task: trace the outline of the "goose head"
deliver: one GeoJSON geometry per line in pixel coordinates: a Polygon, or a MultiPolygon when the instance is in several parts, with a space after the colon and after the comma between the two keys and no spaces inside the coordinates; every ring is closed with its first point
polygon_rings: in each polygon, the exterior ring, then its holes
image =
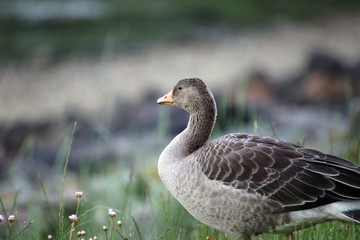
{"type": "Polygon", "coordinates": [[[165,95],[157,100],[158,105],[159,104],[173,106],[180,108],[185,110],[191,114],[193,114],[209,110],[209,108],[214,109],[215,107],[215,102],[212,94],[203,81],[197,78],[188,78],[179,81],[173,88],[170,92],[165,95]]]}

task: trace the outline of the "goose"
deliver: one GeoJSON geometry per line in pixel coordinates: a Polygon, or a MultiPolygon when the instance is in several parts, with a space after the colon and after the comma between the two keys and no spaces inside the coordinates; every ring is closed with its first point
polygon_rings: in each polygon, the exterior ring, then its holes
{"type": "Polygon", "coordinates": [[[336,220],[360,224],[360,168],[352,163],[341,158],[310,149],[291,143],[272,138],[243,133],[233,133],[225,135],[214,140],[209,141],[215,123],[217,111],[213,95],[204,82],[198,78],[186,78],[178,82],[170,92],[157,100],[158,104],[178,107],[190,113],[187,127],[172,140],[161,153],[158,162],[158,173],[163,183],[171,193],[184,207],[190,214],[204,224],[233,236],[237,239],[248,240],[257,235],[269,232],[291,234],[296,230],[327,221],[336,220]]]}

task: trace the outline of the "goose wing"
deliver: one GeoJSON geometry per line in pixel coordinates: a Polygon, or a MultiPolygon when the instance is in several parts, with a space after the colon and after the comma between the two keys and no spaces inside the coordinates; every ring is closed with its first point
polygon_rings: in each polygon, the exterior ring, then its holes
{"type": "Polygon", "coordinates": [[[360,199],[360,168],[350,162],[334,156],[324,154],[318,151],[306,148],[290,143],[277,140],[272,138],[239,133],[226,135],[207,144],[201,149],[200,157],[196,159],[200,164],[203,172],[210,180],[219,181],[226,185],[240,190],[244,190],[251,194],[258,194],[279,202],[283,205],[283,211],[289,211],[307,209],[338,201],[360,199]]]}

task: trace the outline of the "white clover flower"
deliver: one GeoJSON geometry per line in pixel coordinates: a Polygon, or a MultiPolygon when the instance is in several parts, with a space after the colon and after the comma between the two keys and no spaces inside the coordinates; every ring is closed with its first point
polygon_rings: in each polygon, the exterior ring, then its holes
{"type": "Polygon", "coordinates": [[[69,219],[74,222],[75,222],[79,219],[78,218],[74,213],[73,215],[69,216],[69,219]]]}
{"type": "Polygon", "coordinates": [[[108,215],[113,218],[116,217],[116,212],[111,209],[108,210],[108,215]]]}
{"type": "Polygon", "coordinates": [[[52,240],[53,239],[52,235],[48,235],[48,240],[52,240]]]}
{"type": "Polygon", "coordinates": [[[103,231],[107,232],[105,231],[107,231],[107,227],[105,226],[103,226],[103,231]]]}
{"type": "Polygon", "coordinates": [[[83,191],[79,191],[75,193],[75,195],[77,198],[81,198],[83,195],[83,191]]]}
{"type": "Polygon", "coordinates": [[[15,216],[14,215],[10,215],[8,218],[8,220],[11,224],[15,219],[15,216]]]}

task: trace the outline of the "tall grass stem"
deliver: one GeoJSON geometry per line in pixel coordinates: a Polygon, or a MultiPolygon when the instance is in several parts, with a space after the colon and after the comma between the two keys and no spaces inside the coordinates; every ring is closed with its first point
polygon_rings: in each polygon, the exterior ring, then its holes
{"type": "MultiPolygon", "coordinates": [[[[63,239],[63,230],[62,232],[63,226],[64,207],[63,197],[64,185],[64,184],[66,173],[67,168],[69,160],[69,158],[74,137],[77,124],[77,123],[75,120],[72,133],[69,145],[65,163],[64,168],[62,180],[62,183],[60,193],[59,211],[58,226],[58,233],[59,239],[63,239]]],[[[71,232],[70,235],[71,237],[71,232]]]]}

